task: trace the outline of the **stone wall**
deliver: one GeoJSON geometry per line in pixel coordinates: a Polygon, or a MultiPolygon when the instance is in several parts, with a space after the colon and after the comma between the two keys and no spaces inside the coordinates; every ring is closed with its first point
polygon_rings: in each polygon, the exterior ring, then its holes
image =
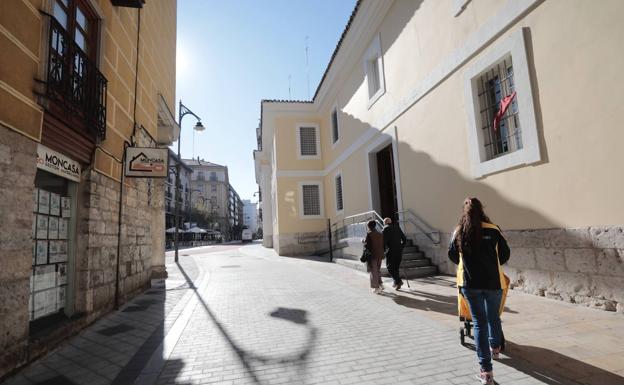
{"type": "Polygon", "coordinates": [[[0,126],[0,197],[0,217],[2,221],[2,231],[0,231],[0,251],[2,267],[0,273],[0,343],[0,378],[14,367],[25,363],[28,357],[27,350],[29,319],[28,307],[29,283],[31,272],[32,249],[31,226],[33,220],[32,207],[32,195],[36,170],[36,143],[17,133],[0,126]]]}
{"type": "MultiPolygon", "coordinates": [[[[77,261],[77,310],[87,312],[91,318],[96,318],[102,313],[114,308],[117,261],[119,204],[120,184],[112,179],[94,171],[89,171],[86,177],[83,212],[78,214],[81,221],[77,261]]],[[[148,179],[126,179],[121,234],[121,252],[119,264],[119,300],[122,304],[135,294],[149,286],[154,253],[163,253],[164,244],[162,223],[153,221],[153,211],[163,208],[163,199],[162,183],[158,184],[148,179]],[[163,245],[155,249],[160,244],[162,240],[163,245]]]]}
{"type": "MultiPolygon", "coordinates": [[[[504,232],[511,249],[511,257],[504,269],[511,280],[513,289],[537,295],[606,310],[624,313],[624,226],[596,226],[582,228],[526,230],[513,230],[504,232]]],[[[451,236],[447,233],[442,235],[442,243],[437,247],[421,236],[415,236],[416,242],[439,269],[442,273],[455,274],[455,266],[447,259],[447,246],[451,236]]]]}
{"type": "Polygon", "coordinates": [[[313,255],[321,250],[328,249],[326,238],[319,236],[319,233],[296,233],[292,234],[281,234],[273,235],[273,245],[279,256],[306,256],[313,255]]]}

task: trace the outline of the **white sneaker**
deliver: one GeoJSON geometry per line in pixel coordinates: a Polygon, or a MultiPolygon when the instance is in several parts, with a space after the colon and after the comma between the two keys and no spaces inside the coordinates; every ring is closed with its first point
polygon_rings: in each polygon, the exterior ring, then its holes
{"type": "Polygon", "coordinates": [[[383,293],[383,289],[379,288],[375,288],[377,289],[373,289],[375,294],[381,294],[383,293]]]}

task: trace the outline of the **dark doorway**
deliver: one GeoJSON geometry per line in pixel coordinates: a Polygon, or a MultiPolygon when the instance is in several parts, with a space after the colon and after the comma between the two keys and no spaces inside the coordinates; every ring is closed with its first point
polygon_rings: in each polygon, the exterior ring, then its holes
{"type": "Polygon", "coordinates": [[[394,168],[392,145],[391,144],[381,150],[376,154],[377,160],[377,167],[379,187],[379,192],[380,214],[383,218],[388,217],[395,219],[398,210],[396,182],[394,168]]]}

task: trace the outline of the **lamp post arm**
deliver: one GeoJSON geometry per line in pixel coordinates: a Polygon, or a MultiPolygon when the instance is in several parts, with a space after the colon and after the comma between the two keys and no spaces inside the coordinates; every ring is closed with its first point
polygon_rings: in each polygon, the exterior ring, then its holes
{"type": "Polygon", "coordinates": [[[187,115],[191,115],[195,117],[198,121],[201,121],[201,118],[199,117],[193,112],[185,106],[183,105],[181,101],[180,100],[179,107],[179,119],[178,124],[181,125],[181,121],[183,117],[187,115]]]}

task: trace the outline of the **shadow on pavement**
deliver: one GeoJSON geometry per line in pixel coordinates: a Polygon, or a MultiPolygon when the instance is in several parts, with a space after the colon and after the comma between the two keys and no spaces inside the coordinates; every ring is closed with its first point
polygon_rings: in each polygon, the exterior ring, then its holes
{"type": "Polygon", "coordinates": [[[571,380],[576,381],[575,384],[594,385],[624,385],[624,377],[622,377],[597,367],[561,354],[555,351],[538,347],[517,344],[510,341],[506,341],[507,347],[504,354],[510,358],[501,360],[504,364],[542,381],[550,385],[571,384],[571,380]],[[542,373],[540,369],[546,369],[542,373]]]}
{"type": "MultiPolygon", "coordinates": [[[[574,384],[595,385],[624,385],[624,378],[610,372],[551,350],[533,346],[519,344],[506,340],[507,347],[504,353],[505,357],[500,362],[543,382],[550,385],[570,385],[574,384]]],[[[404,291],[400,293],[426,298],[420,299],[404,295],[399,295],[392,293],[385,293],[382,295],[390,298],[399,305],[419,310],[439,312],[451,315],[457,315],[457,297],[434,294],[415,290],[404,291]]],[[[474,351],[474,344],[468,342],[465,347],[474,351]]],[[[506,308],[505,312],[518,313],[506,308]]]]}
{"type": "Polygon", "coordinates": [[[263,384],[252,364],[276,364],[293,365],[296,369],[300,376],[304,376],[307,365],[307,361],[316,343],[318,330],[315,327],[308,325],[307,314],[306,310],[283,308],[279,308],[270,313],[270,316],[283,319],[305,325],[308,330],[308,339],[303,350],[299,352],[286,356],[280,357],[273,357],[247,351],[237,344],[221,322],[217,318],[215,314],[208,305],[189,276],[186,273],[182,266],[178,264],[179,269],[184,276],[189,286],[194,292],[201,305],[204,309],[206,313],[233,350],[241,364],[246,370],[255,384],[263,384]]]}
{"type": "MultiPolygon", "coordinates": [[[[406,295],[400,295],[392,293],[385,293],[383,295],[391,298],[396,303],[402,306],[419,310],[436,312],[455,316],[458,314],[457,309],[457,296],[450,296],[432,293],[411,289],[403,289],[399,292],[406,295]],[[412,297],[423,297],[426,299],[416,298],[412,297]]],[[[505,312],[517,314],[518,313],[506,307],[505,307],[505,312]]]]}

